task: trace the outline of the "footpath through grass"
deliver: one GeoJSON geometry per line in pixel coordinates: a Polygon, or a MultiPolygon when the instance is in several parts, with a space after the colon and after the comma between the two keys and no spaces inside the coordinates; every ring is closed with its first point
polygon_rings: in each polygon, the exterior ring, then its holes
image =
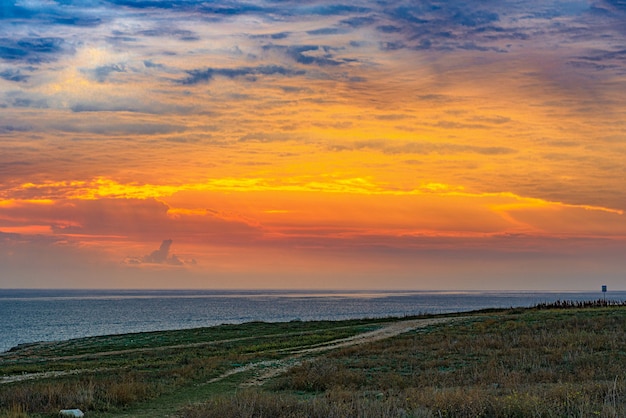
{"type": "Polygon", "coordinates": [[[20,347],[0,355],[0,416],[58,416],[59,409],[76,408],[89,412],[89,416],[165,416],[186,404],[203,400],[212,394],[237,388],[236,376],[210,384],[206,383],[245,365],[274,360],[287,356],[291,351],[318,345],[364,333],[381,326],[389,319],[367,320],[272,323],[252,323],[187,330],[157,332],[86,338],[54,343],[36,344],[20,347]]]}
{"type": "Polygon", "coordinates": [[[79,407],[90,417],[153,417],[164,416],[229,418],[246,416],[305,417],[626,417],[626,307],[592,307],[588,308],[522,309],[465,314],[456,318],[407,322],[410,318],[377,320],[272,324],[258,323],[193,330],[94,338],[26,348],[0,356],[0,377],[29,376],[33,379],[0,384],[0,417],[55,416],[60,408],[79,407]],[[358,334],[369,335],[376,329],[397,331],[389,334],[379,333],[377,338],[359,340],[349,339],[358,334]],[[330,344],[321,351],[310,349],[330,344]],[[51,370],[68,374],[50,375],[51,370]]]}

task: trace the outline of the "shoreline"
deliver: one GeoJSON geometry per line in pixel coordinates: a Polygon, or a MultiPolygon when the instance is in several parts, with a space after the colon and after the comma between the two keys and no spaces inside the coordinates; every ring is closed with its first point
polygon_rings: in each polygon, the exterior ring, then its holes
{"type": "MultiPolygon", "coordinates": [[[[373,408],[397,405],[407,411],[422,408],[445,411],[452,416],[475,416],[478,410],[464,415],[457,409],[475,405],[509,408],[515,405],[512,393],[527,397],[523,407],[564,408],[574,405],[591,413],[607,406],[598,405],[593,391],[602,390],[611,396],[614,381],[616,398],[626,395],[626,382],[605,378],[626,361],[619,353],[623,348],[619,342],[626,338],[626,305],[603,306],[596,302],[580,306],[558,304],[527,308],[485,309],[469,312],[432,315],[327,321],[252,322],[193,329],[102,336],[24,346],[0,358],[0,373],[3,389],[0,393],[0,417],[3,405],[13,405],[20,396],[23,410],[49,416],[61,408],[78,407],[93,417],[139,417],[192,416],[198,409],[206,417],[203,402],[216,402],[236,411],[240,397],[259,396],[254,390],[261,390],[269,406],[288,399],[293,408],[310,408],[296,395],[302,392],[322,403],[339,393],[350,393],[355,405],[366,404],[373,408]],[[40,403],[38,393],[49,393],[57,404],[40,403]],[[580,401],[561,397],[569,391],[580,393],[580,401]],[[446,388],[464,387],[463,391],[446,397],[446,388]],[[549,401],[541,401],[540,390],[545,392],[549,401]],[[74,397],[78,393],[89,393],[89,397],[74,397]],[[444,404],[433,403],[435,399],[446,400],[444,404]],[[432,394],[427,399],[417,393],[432,394]],[[381,397],[370,398],[372,391],[381,397]]],[[[558,409],[557,417],[568,411],[558,409]]]]}
{"type": "MultiPolygon", "coordinates": [[[[118,294],[77,291],[68,297],[67,291],[54,291],[54,298],[44,291],[28,291],[21,299],[0,297],[0,312],[10,312],[10,315],[0,315],[0,335],[6,336],[0,342],[0,353],[22,344],[38,342],[61,341],[74,338],[165,330],[189,329],[229,323],[243,323],[254,321],[283,322],[293,320],[332,320],[461,312],[490,308],[528,307],[544,302],[567,299],[587,300],[600,297],[599,292],[582,293],[578,292],[523,293],[515,292],[463,292],[435,291],[367,293],[320,293],[283,291],[271,295],[266,292],[246,291],[240,294],[222,293],[216,296],[214,291],[197,295],[194,290],[173,294],[169,291],[126,294],[118,294]]],[[[626,301],[626,292],[612,291],[607,296],[626,301]]]]}

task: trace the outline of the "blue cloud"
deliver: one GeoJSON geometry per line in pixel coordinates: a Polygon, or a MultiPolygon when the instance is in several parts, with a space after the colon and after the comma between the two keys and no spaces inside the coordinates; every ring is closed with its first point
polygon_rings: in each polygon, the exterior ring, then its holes
{"type": "Polygon", "coordinates": [[[28,52],[20,48],[16,48],[11,46],[0,45],[0,58],[9,61],[20,60],[24,59],[28,56],[28,52]]]}
{"type": "Polygon", "coordinates": [[[277,50],[281,51],[298,63],[306,65],[331,66],[337,66],[348,62],[345,60],[339,60],[333,59],[333,55],[330,53],[333,48],[327,46],[309,45],[301,45],[287,46],[270,44],[263,47],[266,50],[277,50]],[[324,55],[308,55],[307,52],[313,52],[322,51],[324,55]]]}
{"type": "Polygon", "coordinates": [[[200,39],[195,33],[189,30],[185,30],[168,28],[160,28],[145,30],[136,33],[140,35],[151,37],[161,37],[165,36],[170,37],[175,37],[181,40],[188,41],[195,41],[200,39]]]}
{"type": "Polygon", "coordinates": [[[12,105],[15,107],[20,107],[37,108],[41,109],[48,108],[48,105],[45,99],[34,100],[29,98],[18,97],[14,99],[12,105]]]}
{"type": "MultiPolygon", "coordinates": [[[[109,4],[110,3],[120,6],[141,9],[171,9],[180,8],[189,4],[190,2],[182,1],[153,0],[109,0],[109,4]]],[[[191,3],[192,4],[196,2],[191,3]]]]}
{"type": "Polygon", "coordinates": [[[371,11],[371,9],[367,7],[349,5],[341,4],[331,4],[329,5],[319,4],[312,6],[306,6],[296,9],[298,14],[328,15],[340,15],[354,13],[367,13],[371,11]]]}
{"type": "Polygon", "coordinates": [[[381,32],[390,34],[393,33],[398,33],[402,31],[402,28],[399,27],[394,25],[381,25],[375,28],[381,32]]]}
{"type": "Polygon", "coordinates": [[[467,12],[460,10],[452,15],[451,20],[453,22],[460,25],[474,27],[491,23],[499,20],[499,15],[496,13],[485,11],[480,10],[472,12],[467,12]]]}
{"type": "Polygon", "coordinates": [[[191,70],[186,72],[190,75],[181,81],[181,84],[190,85],[206,82],[210,82],[215,76],[221,76],[234,79],[235,78],[245,77],[250,81],[256,80],[256,76],[269,75],[281,75],[288,76],[303,75],[305,72],[301,70],[295,70],[276,65],[269,65],[265,66],[228,68],[208,68],[200,70],[191,70]]]}
{"type": "Polygon", "coordinates": [[[367,26],[374,24],[378,20],[372,16],[356,16],[358,17],[353,17],[341,20],[340,23],[356,28],[367,26]]]}
{"type": "Polygon", "coordinates": [[[93,27],[98,26],[104,23],[105,21],[99,17],[83,16],[67,16],[62,15],[58,16],[51,16],[50,23],[62,25],[76,26],[83,27],[93,27]]]}
{"type": "Polygon", "coordinates": [[[22,74],[20,70],[8,69],[7,70],[0,72],[0,78],[2,78],[9,81],[20,82],[24,82],[28,80],[29,76],[27,75],[22,74]]]}
{"type": "Polygon", "coordinates": [[[23,61],[33,63],[37,63],[51,61],[56,59],[54,55],[64,51],[65,42],[62,38],[54,37],[42,37],[40,38],[31,37],[19,39],[0,38],[0,59],[11,61],[23,61]]]}
{"type": "Polygon", "coordinates": [[[321,28],[319,29],[311,30],[306,32],[307,34],[312,35],[332,35],[345,32],[345,31],[339,28],[321,28]]]}
{"type": "Polygon", "coordinates": [[[0,125],[0,134],[12,133],[17,132],[27,132],[33,129],[30,127],[25,126],[7,125],[0,125]]]}
{"type": "Polygon", "coordinates": [[[14,1],[6,0],[0,1],[0,20],[14,20],[18,23],[23,23],[27,19],[38,24],[39,27],[50,24],[66,25],[87,27],[98,26],[104,22],[100,16],[91,16],[88,11],[84,11],[79,8],[86,6],[84,2],[73,4],[70,2],[58,0],[56,3],[48,3],[30,8],[27,6],[17,6],[14,1]],[[75,6],[70,9],[66,7],[68,5],[75,6]],[[71,10],[71,13],[67,12],[71,10]]]}
{"type": "Polygon", "coordinates": [[[8,0],[2,0],[0,3],[0,19],[24,19],[32,17],[35,13],[23,7],[17,6],[12,1],[8,0]]]}
{"type": "Polygon", "coordinates": [[[112,73],[123,73],[127,71],[124,65],[112,64],[110,65],[100,66],[95,68],[93,71],[95,77],[98,82],[104,82],[108,76],[112,73]]]}

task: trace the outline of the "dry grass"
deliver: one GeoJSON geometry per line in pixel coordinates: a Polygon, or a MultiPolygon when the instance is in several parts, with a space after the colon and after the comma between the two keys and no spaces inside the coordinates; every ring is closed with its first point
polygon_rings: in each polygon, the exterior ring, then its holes
{"type": "MultiPolygon", "coordinates": [[[[187,418],[260,418],[264,417],[281,418],[343,418],[350,417],[373,418],[405,418],[409,416],[403,402],[396,398],[390,398],[382,399],[381,394],[358,394],[348,391],[333,391],[319,397],[303,398],[287,394],[273,394],[256,390],[247,390],[233,395],[224,395],[216,397],[203,405],[191,406],[181,412],[181,416],[187,418]]],[[[410,416],[414,418],[433,418],[432,412],[426,410],[414,409],[410,416]]]]}
{"type": "Polygon", "coordinates": [[[305,347],[355,335],[378,326],[375,320],[357,320],[338,323],[320,322],[259,323],[222,326],[204,329],[87,338],[56,343],[36,344],[18,348],[0,357],[0,376],[15,377],[16,382],[0,384],[0,418],[4,414],[56,414],[60,409],[77,408],[91,413],[120,411],[141,402],[179,391],[210,380],[239,365],[286,356],[282,351],[295,347],[305,347]],[[31,379],[24,379],[24,373],[33,374],[31,379]],[[98,349],[99,338],[103,345],[98,349]]]}
{"type": "Polygon", "coordinates": [[[529,417],[596,416],[609,417],[626,416],[626,309],[606,309],[545,311],[530,311],[502,316],[477,318],[465,324],[453,324],[403,336],[362,347],[340,350],[321,359],[314,359],[295,368],[274,383],[274,390],[325,394],[346,390],[356,393],[378,392],[401,401],[398,407],[408,411],[428,409],[436,416],[463,417],[529,417]]]}
{"type": "Polygon", "coordinates": [[[0,411],[0,418],[27,418],[29,417],[25,410],[23,406],[19,405],[12,405],[12,406],[8,408],[4,411],[0,411]]]}
{"type": "MultiPolygon", "coordinates": [[[[237,382],[224,383],[220,390],[202,393],[207,403],[187,406],[178,415],[191,418],[270,417],[375,417],[384,418],[417,417],[626,417],[626,307],[607,306],[582,309],[522,309],[506,312],[490,311],[461,320],[414,331],[392,338],[324,353],[311,353],[309,359],[267,384],[263,390],[233,390],[237,382]]],[[[279,358],[294,348],[342,337],[346,331],[341,325],[333,334],[332,327],[324,323],[317,337],[309,323],[301,325],[307,332],[254,337],[254,327],[246,328],[251,334],[240,339],[183,348],[127,352],[122,357],[114,356],[55,360],[48,358],[38,363],[29,358],[23,365],[17,360],[4,368],[16,373],[20,368],[80,365],[109,370],[0,386],[0,418],[24,417],[31,412],[52,414],[61,408],[74,407],[89,411],[117,411],[164,394],[172,395],[247,363],[279,358]]],[[[271,327],[263,325],[264,334],[271,327]]]]}

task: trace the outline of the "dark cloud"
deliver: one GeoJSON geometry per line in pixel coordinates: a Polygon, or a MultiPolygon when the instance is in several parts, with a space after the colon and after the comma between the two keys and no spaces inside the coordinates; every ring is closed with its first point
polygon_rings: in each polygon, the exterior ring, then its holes
{"type": "Polygon", "coordinates": [[[64,25],[84,27],[93,27],[101,25],[105,22],[103,19],[97,17],[83,16],[60,16],[56,17],[52,17],[51,23],[55,24],[64,25]]]}
{"type": "Polygon", "coordinates": [[[458,49],[475,51],[479,51],[483,52],[490,51],[502,53],[506,53],[508,51],[507,50],[496,47],[482,46],[475,44],[477,43],[471,42],[467,42],[462,44],[458,44],[457,47],[458,49]]]}
{"type": "Polygon", "coordinates": [[[163,240],[158,250],[153,251],[149,254],[142,257],[129,257],[126,261],[127,264],[142,264],[146,263],[151,264],[164,264],[177,266],[181,266],[186,263],[175,254],[170,254],[170,250],[173,240],[168,238],[167,240],[163,240]]]}
{"type": "MultiPolygon", "coordinates": [[[[104,120],[93,120],[91,123],[82,125],[61,122],[57,123],[51,123],[49,127],[63,132],[84,133],[90,133],[108,135],[158,135],[184,132],[187,128],[183,125],[170,124],[166,123],[154,123],[138,121],[137,122],[119,123],[112,124],[108,121],[104,120]]],[[[110,104],[104,104],[100,105],[96,104],[91,105],[86,104],[82,105],[76,105],[72,110],[76,112],[86,112],[109,111],[115,110],[122,111],[139,111],[131,108],[116,107],[110,104]]]]}
{"type": "Polygon", "coordinates": [[[28,51],[36,53],[53,53],[61,51],[64,41],[62,38],[52,37],[44,37],[40,38],[23,38],[17,41],[17,45],[22,48],[28,51]]]}
{"type": "Polygon", "coordinates": [[[231,16],[251,14],[288,14],[290,10],[281,8],[267,7],[246,2],[230,1],[226,2],[189,0],[173,0],[169,1],[155,0],[108,0],[109,3],[118,6],[131,9],[149,9],[173,11],[179,11],[194,12],[200,14],[224,16],[231,16]]]}
{"type": "Polygon", "coordinates": [[[596,2],[595,1],[594,6],[600,8],[607,9],[614,12],[626,12],[626,0],[600,0],[596,2]]]}
{"type": "Polygon", "coordinates": [[[499,20],[499,15],[493,12],[481,10],[469,12],[462,10],[457,10],[454,14],[450,20],[455,23],[463,26],[467,26],[474,27],[491,23],[499,20]]]}
{"type": "Polygon", "coordinates": [[[162,69],[166,67],[162,64],[152,62],[154,61],[148,60],[144,60],[143,63],[146,68],[155,68],[162,69]]]}
{"type": "Polygon", "coordinates": [[[383,51],[393,51],[403,49],[407,47],[407,43],[400,41],[394,42],[390,42],[386,41],[388,42],[380,42],[379,44],[379,48],[383,51]]]}
{"type": "Polygon", "coordinates": [[[22,61],[32,63],[38,63],[52,61],[56,59],[56,54],[64,52],[67,48],[63,39],[56,37],[43,37],[39,38],[33,37],[16,39],[4,38],[0,38],[0,59],[8,61],[22,61]]]}
{"type": "MultiPolygon", "coordinates": [[[[20,48],[13,47],[0,44],[0,57],[2,59],[10,61],[25,59],[28,55],[28,52],[20,48]]],[[[0,39],[0,43],[4,41],[0,39]]]]}
{"type": "Polygon", "coordinates": [[[257,76],[277,75],[292,76],[303,75],[305,72],[301,70],[296,70],[276,65],[266,65],[268,66],[247,67],[225,68],[209,68],[198,70],[191,70],[186,72],[190,75],[179,82],[183,85],[191,85],[205,82],[209,82],[216,76],[220,76],[233,79],[238,78],[245,78],[249,81],[255,81],[257,76]]]}
{"type": "Polygon", "coordinates": [[[371,9],[366,7],[349,5],[343,4],[316,4],[318,5],[307,6],[301,7],[296,10],[298,14],[330,15],[338,15],[354,13],[367,13],[371,11],[371,9]]]}
{"type": "Polygon", "coordinates": [[[598,62],[601,61],[613,60],[626,61],[626,49],[621,49],[616,51],[600,51],[592,55],[579,57],[578,58],[582,60],[598,62]]]}
{"type": "Polygon", "coordinates": [[[332,35],[342,33],[346,32],[345,31],[345,30],[338,28],[334,28],[331,27],[327,28],[323,28],[307,31],[307,34],[312,35],[332,35]]]}
{"type": "Polygon", "coordinates": [[[329,46],[307,45],[297,45],[291,46],[275,45],[266,45],[262,48],[267,51],[276,50],[281,52],[292,59],[299,64],[323,66],[339,66],[351,60],[340,60],[334,59],[332,52],[334,48],[329,46]]]}
{"type": "Polygon", "coordinates": [[[4,0],[0,2],[0,20],[10,20],[19,21],[27,19],[37,23],[39,27],[46,25],[68,25],[82,27],[90,27],[97,26],[103,23],[103,19],[99,16],[92,15],[93,12],[86,8],[88,2],[72,2],[59,0],[55,2],[49,2],[30,5],[27,3],[20,5],[16,5],[14,0],[4,0]]]}
{"type": "Polygon", "coordinates": [[[131,8],[146,9],[177,9],[182,8],[192,5],[196,2],[178,1],[147,0],[107,0],[112,4],[131,8]]]}
{"type": "Polygon", "coordinates": [[[210,14],[231,16],[234,15],[257,14],[263,14],[280,12],[277,9],[264,7],[251,4],[243,3],[223,4],[207,3],[202,5],[199,9],[201,12],[210,14]]]}
{"type": "Polygon", "coordinates": [[[8,69],[1,72],[0,73],[0,78],[10,81],[19,82],[23,82],[27,81],[30,76],[22,74],[20,70],[10,69],[8,69]]]}
{"type": "Polygon", "coordinates": [[[11,0],[2,0],[0,3],[0,19],[23,19],[30,18],[36,13],[26,8],[15,5],[15,2],[11,0]]]}
{"type": "MultiPolygon", "coordinates": [[[[88,112],[144,112],[144,110],[139,108],[128,105],[118,105],[107,103],[77,103],[70,106],[70,110],[75,113],[88,112]]],[[[98,133],[104,133],[103,131],[98,133]]]]}
{"type": "Polygon", "coordinates": [[[290,32],[279,32],[281,33],[276,33],[269,35],[271,39],[280,40],[278,39],[283,39],[287,38],[290,34],[290,32]]]}
{"type": "Polygon", "coordinates": [[[104,82],[111,73],[125,73],[127,68],[122,64],[112,64],[110,65],[100,66],[95,68],[93,71],[93,75],[98,82],[104,82]]]}
{"type": "Polygon", "coordinates": [[[506,40],[527,39],[527,35],[516,29],[499,26],[500,15],[494,7],[487,8],[484,3],[468,3],[453,1],[443,3],[427,0],[417,4],[383,7],[380,21],[387,23],[377,26],[377,30],[386,35],[381,41],[381,50],[409,49],[416,50],[432,49],[438,51],[453,51],[459,49],[471,50],[483,52],[491,51],[504,52],[506,45],[494,46],[493,42],[502,42],[506,40]]]}
{"type": "Polygon", "coordinates": [[[511,148],[499,146],[483,146],[447,143],[415,142],[411,142],[400,144],[378,140],[373,140],[369,141],[359,141],[349,144],[337,145],[330,147],[334,151],[347,151],[369,149],[377,149],[386,154],[420,154],[424,155],[431,154],[452,154],[469,153],[492,156],[513,154],[518,152],[511,148]]]}
{"type": "Polygon", "coordinates": [[[194,32],[189,30],[185,30],[162,27],[148,30],[144,30],[136,33],[136,35],[141,35],[151,37],[174,37],[184,41],[196,41],[200,39],[194,32]]]}
{"type": "Polygon", "coordinates": [[[341,24],[347,25],[354,28],[357,28],[374,24],[378,20],[372,16],[356,16],[358,17],[353,17],[341,20],[341,24]]]}
{"type": "Polygon", "coordinates": [[[390,34],[394,33],[398,33],[402,31],[402,28],[397,26],[391,25],[381,25],[375,28],[381,32],[390,34]]]}
{"type": "Polygon", "coordinates": [[[32,127],[26,126],[6,125],[0,125],[0,134],[4,133],[23,132],[27,132],[32,130],[32,127]]]}
{"type": "Polygon", "coordinates": [[[409,6],[402,6],[392,9],[388,11],[388,15],[394,20],[401,22],[405,22],[413,24],[423,25],[428,23],[430,21],[421,16],[438,9],[431,6],[429,7],[421,2],[420,4],[409,6]]]}
{"type": "Polygon", "coordinates": [[[44,109],[49,107],[47,101],[44,99],[34,99],[22,97],[16,97],[12,103],[13,107],[36,108],[40,109],[44,109]]]}
{"type": "Polygon", "coordinates": [[[530,35],[526,33],[521,32],[515,29],[507,29],[499,26],[489,25],[481,27],[475,29],[470,32],[473,35],[477,35],[481,37],[481,39],[489,41],[506,40],[526,40],[530,39],[530,35]]]}

